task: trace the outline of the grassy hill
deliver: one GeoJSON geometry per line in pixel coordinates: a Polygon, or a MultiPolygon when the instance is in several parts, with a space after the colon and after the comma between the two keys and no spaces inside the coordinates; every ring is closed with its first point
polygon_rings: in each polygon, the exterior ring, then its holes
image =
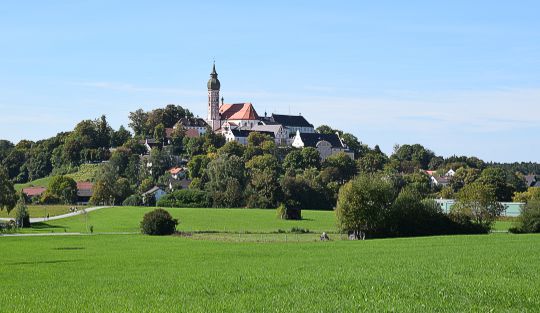
{"type": "Polygon", "coordinates": [[[1,312],[42,312],[45,306],[50,312],[73,312],[82,310],[96,312],[397,312],[536,312],[540,306],[540,235],[499,235],[456,236],[357,241],[266,243],[234,243],[198,240],[178,236],[158,237],[138,235],[110,235],[0,238],[3,251],[7,251],[0,262],[0,273],[7,273],[2,280],[5,292],[0,293],[1,312]]]}
{"type": "MultiPolygon", "coordinates": [[[[79,166],[78,172],[67,174],[65,175],[72,178],[76,181],[93,181],[94,178],[99,168],[100,164],[83,164],[79,166]]],[[[30,182],[21,184],[15,184],[15,190],[19,191],[26,187],[37,186],[47,187],[51,178],[51,176],[47,177],[41,178],[30,182]]]]}

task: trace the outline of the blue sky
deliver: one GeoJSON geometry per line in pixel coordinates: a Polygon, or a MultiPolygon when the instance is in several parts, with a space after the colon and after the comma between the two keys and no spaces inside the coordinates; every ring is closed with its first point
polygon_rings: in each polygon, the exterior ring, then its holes
{"type": "Polygon", "coordinates": [[[263,4],[252,1],[152,1],[26,1],[3,3],[0,9],[0,137],[17,142],[21,138],[41,139],[72,128],[78,121],[106,115],[113,126],[127,125],[127,115],[138,108],[153,109],[171,103],[179,104],[204,117],[206,108],[206,84],[214,57],[226,102],[253,102],[258,112],[301,113],[314,125],[327,124],[352,133],[371,146],[378,144],[389,154],[394,144],[421,143],[441,155],[473,155],[492,161],[540,161],[540,3],[536,1],[373,1],[274,1],[263,4]]]}

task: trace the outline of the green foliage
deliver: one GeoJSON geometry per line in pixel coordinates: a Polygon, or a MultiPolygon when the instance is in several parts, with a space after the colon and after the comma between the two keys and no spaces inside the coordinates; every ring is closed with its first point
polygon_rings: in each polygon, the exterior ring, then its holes
{"type": "Polygon", "coordinates": [[[286,220],[300,220],[302,219],[301,208],[295,207],[289,207],[284,204],[282,204],[277,208],[277,212],[278,218],[286,220]]]}
{"type": "Polygon", "coordinates": [[[411,173],[416,169],[427,169],[431,161],[431,159],[435,157],[435,154],[418,143],[413,145],[404,145],[395,147],[394,154],[390,157],[396,160],[401,163],[400,169],[404,172],[411,173]]]}
{"type": "Polygon", "coordinates": [[[531,199],[523,206],[520,217],[518,219],[518,223],[516,227],[510,230],[511,231],[517,233],[540,233],[540,199],[531,199]]]}
{"type": "Polygon", "coordinates": [[[388,161],[388,157],[385,154],[373,151],[374,152],[369,152],[360,157],[357,161],[357,167],[359,172],[367,174],[382,171],[385,165],[388,161]]]}
{"type": "Polygon", "coordinates": [[[254,156],[250,161],[245,164],[248,171],[249,178],[246,193],[248,206],[256,208],[275,208],[282,192],[279,187],[279,164],[276,157],[268,154],[254,156]]]}
{"type": "Polygon", "coordinates": [[[244,190],[246,181],[245,172],[245,165],[243,160],[237,156],[225,154],[219,156],[208,164],[207,175],[208,173],[208,182],[205,187],[209,194],[215,207],[239,207],[243,206],[244,196],[244,190]]]}
{"type": "Polygon", "coordinates": [[[165,210],[159,208],[145,214],[141,222],[140,226],[142,234],[153,235],[168,235],[172,234],[176,231],[176,227],[179,223],[177,219],[172,218],[172,216],[165,210]]]}
{"type": "Polygon", "coordinates": [[[338,199],[336,210],[335,210],[340,230],[344,232],[362,231],[369,235],[375,234],[381,231],[384,227],[385,219],[389,214],[390,208],[395,196],[395,192],[392,183],[387,179],[379,175],[365,174],[361,174],[346,184],[340,189],[338,199]]]}
{"type": "Polygon", "coordinates": [[[280,183],[283,194],[283,198],[286,205],[290,207],[298,207],[304,209],[328,210],[334,207],[335,203],[330,190],[326,184],[322,180],[323,173],[313,168],[297,174],[283,176],[280,183]]]}
{"type": "Polygon", "coordinates": [[[293,150],[289,153],[288,153],[283,162],[283,169],[286,171],[290,170],[295,171],[299,171],[311,168],[320,168],[320,155],[317,149],[310,147],[305,147],[307,148],[293,150]]]}
{"type": "Polygon", "coordinates": [[[111,146],[114,147],[120,147],[122,146],[129,141],[132,137],[131,133],[122,125],[121,125],[117,132],[113,130],[111,133],[111,146]]]}
{"type": "Polygon", "coordinates": [[[113,163],[107,163],[102,166],[96,178],[97,180],[93,188],[93,194],[90,200],[91,203],[96,205],[101,204],[106,204],[110,205],[117,204],[122,204],[124,200],[134,192],[131,187],[129,180],[118,175],[117,168],[113,163]]]}
{"type": "Polygon", "coordinates": [[[223,154],[235,155],[239,157],[243,157],[244,154],[246,149],[245,146],[235,141],[230,141],[226,143],[222,146],[222,147],[218,149],[218,154],[222,155],[223,154]]]}
{"type": "Polygon", "coordinates": [[[16,214],[15,218],[17,226],[22,228],[26,228],[31,226],[30,221],[30,217],[29,213],[28,208],[26,204],[24,196],[20,195],[15,209],[16,213],[16,214]]]}
{"type": "Polygon", "coordinates": [[[522,202],[526,203],[530,201],[534,201],[536,200],[540,201],[540,187],[529,187],[527,191],[521,192],[517,192],[514,194],[513,201],[516,202],[522,202]]]}
{"type": "Polygon", "coordinates": [[[14,208],[17,202],[17,196],[13,184],[10,180],[5,169],[0,165],[0,211],[5,209],[9,212],[14,208]]]}
{"type": "Polygon", "coordinates": [[[337,176],[332,180],[338,181],[342,183],[349,180],[356,175],[357,171],[355,162],[348,155],[343,152],[338,153],[330,156],[324,161],[323,167],[328,168],[335,168],[337,176]]]}
{"type": "Polygon", "coordinates": [[[516,183],[515,174],[508,172],[501,168],[489,167],[484,169],[481,174],[477,181],[480,183],[491,186],[494,190],[498,201],[511,201],[514,192],[519,191],[525,191],[525,186],[524,182],[518,179],[517,181],[521,181],[521,183],[516,183]]]}
{"type": "Polygon", "coordinates": [[[53,199],[57,199],[61,203],[68,204],[72,204],[76,202],[77,198],[77,185],[74,179],[67,176],[59,175],[51,178],[48,185],[46,192],[43,196],[45,203],[51,204],[55,203],[53,199]]]}
{"type": "Polygon", "coordinates": [[[122,203],[122,206],[139,206],[143,205],[143,200],[141,196],[137,194],[133,194],[125,199],[122,203]]]}
{"type": "Polygon", "coordinates": [[[473,223],[482,227],[487,230],[491,229],[491,227],[496,218],[504,211],[504,207],[497,201],[497,196],[495,190],[492,186],[484,184],[479,182],[475,182],[462,188],[456,195],[456,203],[452,206],[451,215],[455,220],[462,221],[463,219],[472,221],[473,223]]]}
{"type": "Polygon", "coordinates": [[[207,193],[203,191],[199,190],[191,189],[181,189],[168,194],[159,199],[157,203],[158,206],[167,207],[192,208],[203,208],[211,206],[211,203],[207,193]]]}

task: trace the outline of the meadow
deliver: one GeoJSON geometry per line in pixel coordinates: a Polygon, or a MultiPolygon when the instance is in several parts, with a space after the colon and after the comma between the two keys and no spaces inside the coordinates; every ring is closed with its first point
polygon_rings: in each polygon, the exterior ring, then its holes
{"type": "MultiPolygon", "coordinates": [[[[276,210],[254,209],[208,209],[186,208],[167,208],[173,217],[179,219],[180,223],[177,229],[188,232],[225,233],[272,233],[281,231],[289,231],[294,227],[319,233],[324,232],[337,232],[334,211],[312,211],[306,210],[302,211],[303,219],[298,221],[282,220],[277,218],[276,210]]],[[[139,224],[145,213],[154,209],[147,207],[113,207],[91,212],[86,216],[81,215],[59,220],[54,220],[42,223],[35,223],[32,228],[23,230],[23,232],[87,232],[87,226],[92,225],[94,232],[99,233],[122,232],[135,233],[139,232],[139,224]]]]}
{"type": "Polygon", "coordinates": [[[245,243],[199,240],[177,236],[157,237],[138,235],[93,235],[1,238],[0,277],[2,284],[0,312],[285,312],[538,312],[540,301],[540,236],[528,235],[491,234],[493,235],[410,238],[360,241],[245,243]]]}
{"type": "MultiPolygon", "coordinates": [[[[49,217],[70,213],[69,209],[72,207],[76,207],[80,209],[87,207],[88,206],[76,205],[27,205],[29,213],[32,218],[42,218],[47,216],[48,213],[49,217]]],[[[12,211],[8,213],[7,210],[2,210],[0,213],[0,218],[14,218],[16,215],[16,210],[12,210],[12,211]]]]}

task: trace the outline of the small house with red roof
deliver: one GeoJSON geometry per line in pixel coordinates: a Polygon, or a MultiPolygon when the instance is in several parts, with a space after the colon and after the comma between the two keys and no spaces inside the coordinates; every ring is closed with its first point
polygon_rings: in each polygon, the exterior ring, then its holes
{"type": "Polygon", "coordinates": [[[46,190],[46,188],[41,186],[33,186],[31,187],[27,187],[22,189],[22,191],[27,197],[31,199],[35,198],[39,198],[46,190]]]}

